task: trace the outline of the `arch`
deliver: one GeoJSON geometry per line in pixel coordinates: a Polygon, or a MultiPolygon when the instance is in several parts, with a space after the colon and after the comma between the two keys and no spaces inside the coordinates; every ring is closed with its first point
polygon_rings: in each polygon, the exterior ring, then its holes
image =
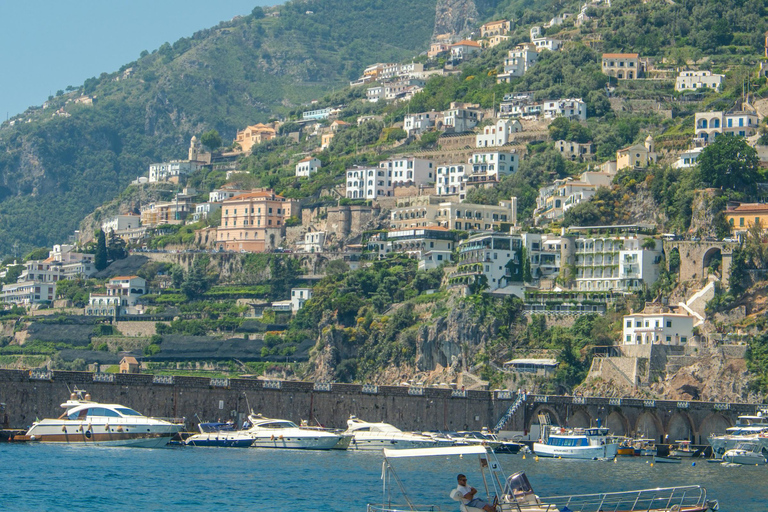
{"type": "Polygon", "coordinates": [[[667,424],[666,430],[669,441],[671,442],[679,440],[693,440],[693,429],[691,420],[685,413],[677,412],[671,416],[667,424]]]}
{"type": "Polygon", "coordinates": [[[550,420],[551,424],[556,425],[562,425],[561,419],[558,413],[552,407],[545,405],[540,405],[535,408],[528,421],[527,428],[530,432],[532,425],[539,425],[538,414],[545,414],[549,415],[550,420]]]}
{"type": "Polygon", "coordinates": [[[618,410],[614,410],[607,417],[605,426],[615,435],[622,436],[628,435],[630,431],[628,419],[618,410]]]}
{"type": "Polygon", "coordinates": [[[710,436],[714,434],[724,434],[727,428],[732,426],[731,420],[727,417],[719,413],[712,413],[704,418],[700,424],[698,430],[698,443],[701,444],[710,436]]]}
{"type": "Polygon", "coordinates": [[[567,426],[573,428],[589,428],[591,425],[591,418],[587,411],[583,409],[578,409],[573,411],[571,415],[567,420],[567,426]]]}
{"type": "Polygon", "coordinates": [[[638,418],[635,427],[635,433],[637,436],[659,440],[659,442],[663,442],[664,429],[657,415],[650,411],[644,411],[638,418]]]}
{"type": "Polygon", "coordinates": [[[703,254],[702,261],[702,268],[704,272],[702,275],[705,276],[707,275],[707,270],[711,265],[719,260],[720,262],[719,268],[722,268],[722,252],[720,247],[711,247],[703,254]]]}
{"type": "Polygon", "coordinates": [[[673,246],[666,256],[667,269],[671,272],[678,272],[680,269],[680,264],[681,260],[679,248],[675,246],[673,246]]]}

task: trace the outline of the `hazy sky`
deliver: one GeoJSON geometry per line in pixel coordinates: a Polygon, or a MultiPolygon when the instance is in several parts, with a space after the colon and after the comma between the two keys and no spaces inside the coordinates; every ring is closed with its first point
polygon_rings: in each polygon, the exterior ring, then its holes
{"type": "Polygon", "coordinates": [[[80,85],[88,78],[117,70],[122,65],[137,59],[142,50],[153,51],[165,42],[172,43],[182,37],[190,36],[198,30],[214,26],[237,15],[249,14],[256,5],[279,5],[283,0],[74,0],[70,1],[36,0],[0,0],[0,122],[23,111],[29,106],[40,105],[59,89],[80,85]]]}

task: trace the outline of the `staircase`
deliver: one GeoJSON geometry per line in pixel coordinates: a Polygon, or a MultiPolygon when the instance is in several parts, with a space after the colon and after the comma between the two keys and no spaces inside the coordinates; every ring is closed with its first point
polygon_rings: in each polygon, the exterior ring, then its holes
{"type": "Polygon", "coordinates": [[[520,393],[515,401],[508,409],[493,429],[493,432],[498,433],[509,421],[521,405],[525,404],[526,397],[526,393],[520,393]]]}
{"type": "MultiPolygon", "coordinates": [[[[705,320],[705,316],[694,310],[698,301],[704,301],[704,304],[714,296],[716,291],[716,283],[719,282],[715,279],[710,279],[707,285],[693,295],[685,302],[680,302],[678,305],[690,315],[697,319],[694,325],[695,326],[701,325],[705,320]]],[[[697,309],[703,310],[703,308],[699,307],[697,309]]]]}

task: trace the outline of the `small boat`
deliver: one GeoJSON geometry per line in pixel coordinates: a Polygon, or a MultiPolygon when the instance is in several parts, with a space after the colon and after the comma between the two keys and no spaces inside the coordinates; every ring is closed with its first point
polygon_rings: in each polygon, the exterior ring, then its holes
{"type": "Polygon", "coordinates": [[[681,463],[682,461],[682,457],[676,456],[660,456],[656,455],[655,457],[654,455],[654,463],[681,463]]]}
{"type": "Polygon", "coordinates": [[[303,428],[288,420],[267,418],[259,414],[249,414],[248,419],[252,426],[245,432],[254,440],[251,446],[259,448],[279,448],[325,450],[334,449],[342,440],[342,434],[330,432],[325,430],[312,428],[303,428]]]}
{"type": "Polygon", "coordinates": [[[583,429],[569,429],[548,425],[543,427],[542,437],[539,442],[534,443],[533,450],[536,455],[543,457],[565,458],[590,460],[611,459],[617,456],[619,444],[615,442],[611,442],[609,438],[609,429],[604,427],[598,427],[583,429]]]}
{"type": "Polygon", "coordinates": [[[179,433],[184,427],[184,422],[172,422],[161,419],[148,417],[134,410],[119,404],[109,404],[92,401],[91,396],[84,391],[76,389],[67,401],[60,406],[66,410],[58,419],[45,419],[35,422],[25,435],[25,439],[32,441],[87,444],[114,446],[158,447],[166,446],[172,437],[179,433]]]}
{"type": "Polygon", "coordinates": [[[655,445],[655,441],[652,439],[642,438],[638,438],[633,441],[633,446],[635,450],[635,456],[656,456],[657,452],[657,449],[655,445]]]}
{"type": "Polygon", "coordinates": [[[617,450],[617,455],[622,456],[635,456],[636,452],[631,439],[627,438],[616,437],[611,439],[619,443],[617,450]]]}
{"type": "Polygon", "coordinates": [[[254,438],[246,431],[240,431],[235,429],[235,424],[231,422],[227,423],[200,423],[198,426],[200,433],[188,437],[184,442],[187,446],[206,447],[235,447],[242,448],[249,447],[253,444],[254,438]]]}
{"type": "Polygon", "coordinates": [[[758,443],[750,442],[740,442],[736,447],[725,452],[722,458],[724,463],[747,465],[763,465],[767,463],[764,451],[758,443]]]}
{"type": "Polygon", "coordinates": [[[699,450],[695,449],[692,445],[691,441],[687,440],[675,440],[676,446],[670,450],[670,455],[676,457],[684,457],[684,458],[697,456],[699,454],[699,450]]]}
{"type": "MultiPolygon", "coordinates": [[[[383,494],[381,503],[367,505],[367,512],[432,512],[443,510],[437,505],[421,505],[413,502],[403,484],[406,479],[399,476],[394,467],[394,461],[402,458],[417,459],[436,457],[443,459],[453,456],[465,458],[461,465],[466,465],[466,456],[477,455],[484,486],[484,496],[479,491],[476,496],[491,504],[500,512],[540,512],[577,511],[590,512],[606,510],[628,512],[704,512],[718,510],[718,502],[708,498],[706,489],[696,485],[593,494],[544,497],[536,496],[524,471],[505,477],[498,460],[486,447],[475,445],[416,449],[396,450],[384,449],[383,494]]],[[[449,494],[450,498],[460,502],[460,511],[465,512],[476,512],[481,510],[464,505],[466,500],[458,489],[453,489],[449,494]]]]}
{"type": "Polygon", "coordinates": [[[756,415],[739,415],[735,426],[726,429],[725,434],[709,436],[707,440],[711,446],[715,455],[721,456],[728,450],[735,447],[739,442],[746,441],[748,442],[753,441],[758,442],[762,448],[768,448],[768,411],[759,410],[756,415]]]}
{"type": "Polygon", "coordinates": [[[371,423],[361,420],[355,416],[351,416],[347,421],[348,427],[344,434],[353,435],[349,448],[353,450],[381,450],[382,448],[397,449],[424,448],[430,447],[449,446],[455,444],[452,439],[432,437],[416,433],[404,432],[388,423],[371,423]]]}

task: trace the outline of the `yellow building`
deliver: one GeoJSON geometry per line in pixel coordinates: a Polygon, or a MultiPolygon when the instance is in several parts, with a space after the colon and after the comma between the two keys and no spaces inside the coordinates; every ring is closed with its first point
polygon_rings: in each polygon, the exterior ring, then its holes
{"type": "Polygon", "coordinates": [[[511,29],[511,22],[507,20],[499,20],[495,21],[492,21],[485,24],[480,27],[481,35],[483,38],[495,35],[503,35],[508,33],[511,29]]]}
{"type": "Polygon", "coordinates": [[[275,194],[273,190],[255,190],[252,192],[239,195],[223,201],[221,209],[221,223],[217,231],[217,246],[222,249],[231,251],[264,252],[274,249],[280,244],[285,232],[285,221],[293,215],[300,216],[298,201],[275,194]]]}
{"type": "Polygon", "coordinates": [[[639,78],[642,72],[639,54],[635,53],[606,53],[602,55],[602,72],[607,75],[621,80],[628,79],[635,79],[639,78]]]}
{"type": "Polygon", "coordinates": [[[617,161],[617,170],[628,168],[645,168],[657,162],[658,155],[655,151],[655,146],[652,136],[649,135],[646,139],[644,144],[637,144],[618,150],[616,155],[617,161]]]}
{"type": "Polygon", "coordinates": [[[733,206],[728,206],[725,213],[726,218],[734,233],[746,231],[756,223],[759,222],[763,228],[768,228],[768,204],[752,203],[744,203],[733,206]]]}
{"type": "Polygon", "coordinates": [[[277,131],[273,125],[267,125],[260,123],[250,126],[243,130],[237,132],[237,136],[234,142],[238,144],[243,152],[250,153],[251,150],[254,144],[258,144],[273,139],[277,136],[277,131]]]}

